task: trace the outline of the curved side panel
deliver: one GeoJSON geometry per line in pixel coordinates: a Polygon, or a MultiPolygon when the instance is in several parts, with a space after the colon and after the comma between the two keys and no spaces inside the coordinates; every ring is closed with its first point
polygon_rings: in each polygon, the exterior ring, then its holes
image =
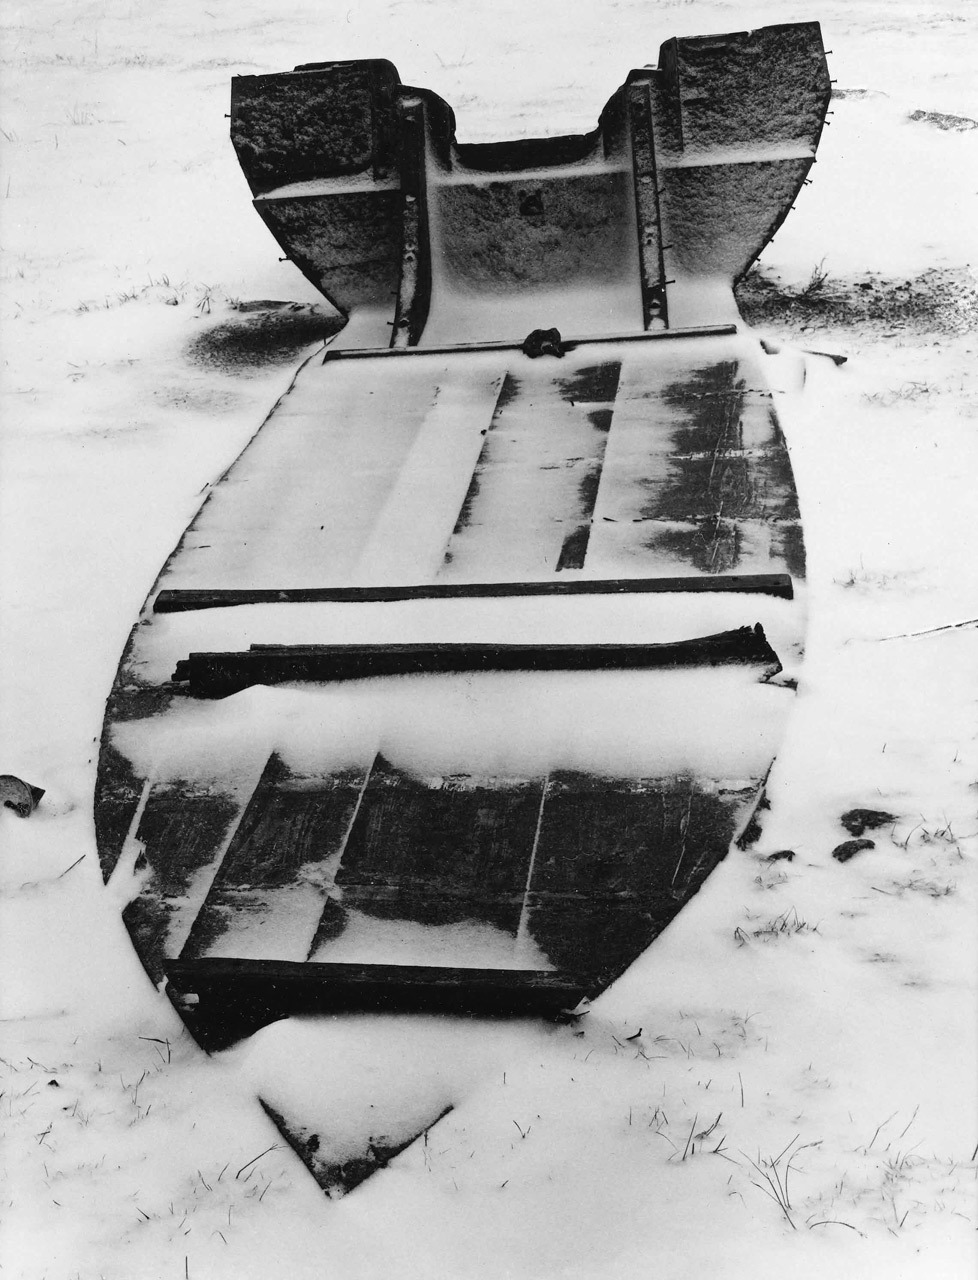
{"type": "Polygon", "coordinates": [[[772,26],[723,36],[675,39],[662,46],[653,95],[657,167],[662,178],[661,199],[665,239],[673,246],[667,272],[735,278],[743,274],[776,232],[800,190],[813,161],[832,90],[818,22],[772,26]]]}
{"type": "Polygon", "coordinates": [[[811,157],[673,168],[662,172],[663,237],[672,242],[669,264],[671,272],[731,279],[741,276],[774,235],[810,167],[811,157]]]}
{"type": "Polygon", "coordinates": [[[344,314],[356,307],[383,307],[393,313],[400,275],[402,246],[400,190],[392,184],[389,189],[351,190],[341,194],[324,194],[309,183],[309,191],[258,197],[253,204],[274,237],[303,274],[344,314]]]}

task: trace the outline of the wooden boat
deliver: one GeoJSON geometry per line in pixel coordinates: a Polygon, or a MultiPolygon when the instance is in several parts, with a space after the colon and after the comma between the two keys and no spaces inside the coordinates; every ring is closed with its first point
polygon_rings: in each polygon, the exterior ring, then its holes
{"type": "Polygon", "coordinates": [[[349,318],[335,342],[309,359],[237,461],[218,480],[164,568],[129,639],[107,707],[95,798],[102,871],[133,886],[124,920],[149,974],[166,985],[199,1042],[213,1048],[294,1011],[390,1008],[556,1015],[613,982],[697,891],[752,815],[791,703],[790,681],[771,679],[801,654],[804,551],[792,472],[759,345],[740,325],[731,289],[785,216],[812,162],[830,89],[816,23],[664,44],[657,69],[632,71],[588,135],[482,145],[457,144],[451,109],[431,93],[403,86],[389,62],[324,63],[233,82],[231,134],[259,211],[287,253],[349,318]]]}

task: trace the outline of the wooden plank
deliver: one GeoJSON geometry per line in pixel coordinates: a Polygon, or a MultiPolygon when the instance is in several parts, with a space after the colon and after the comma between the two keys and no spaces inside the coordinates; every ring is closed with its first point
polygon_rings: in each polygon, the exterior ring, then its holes
{"type": "MultiPolygon", "coordinates": [[[[165,585],[172,588],[193,588],[215,584],[229,588],[263,588],[280,584],[283,567],[288,567],[290,585],[299,587],[358,582],[357,563],[375,524],[430,416],[449,362],[398,366],[394,375],[369,386],[369,371],[361,366],[304,367],[292,388],[225,475],[211,487],[206,500],[165,568],[165,585]]],[[[479,381],[481,371],[469,368],[463,381],[479,381]]],[[[486,380],[491,383],[497,371],[486,370],[486,380]]],[[[445,518],[449,529],[454,511],[445,518]]]]}
{"type": "Polygon", "coordinates": [[[169,613],[262,604],[315,603],[369,603],[413,600],[542,596],[707,592],[769,595],[789,600],[793,598],[792,578],[784,572],[747,575],[726,574],[680,577],[548,580],[527,582],[431,583],[392,586],[261,589],[229,589],[161,590],[154,601],[153,613],[169,613]]]}
{"type": "Polygon", "coordinates": [[[201,880],[212,866],[215,871],[244,800],[191,782],[181,780],[153,786],[134,834],[150,872],[145,888],[123,911],[123,918],[145,967],[155,981],[160,980],[165,959],[177,954],[197,910],[208,892],[201,880]]]}
{"type": "Polygon", "coordinates": [[[482,671],[586,671],[666,668],[737,663],[758,665],[772,674],[781,669],[777,656],[767,642],[760,624],[695,639],[660,644],[448,644],[253,646],[247,651],[195,653],[177,663],[173,681],[189,683],[189,694],[195,697],[224,697],[252,686],[311,681],[330,682],[387,676],[445,674],[482,671]]]}
{"type": "Polygon", "coordinates": [[[436,386],[436,397],[386,499],[379,509],[351,574],[351,580],[365,587],[375,583],[419,582],[436,577],[460,507],[463,503],[501,392],[504,376],[498,371],[482,370],[465,379],[445,377],[436,386]]]}
{"type": "Polygon", "coordinates": [[[800,539],[797,497],[786,447],[768,394],[756,389],[759,374],[749,361],[737,355],[650,379],[650,369],[641,359],[625,367],[616,406],[615,429],[610,439],[597,498],[589,564],[598,570],[603,565],[659,563],[665,572],[680,573],[687,566],[708,576],[773,567],[804,576],[804,554],[800,539]]]}
{"type": "Polygon", "coordinates": [[[657,936],[725,856],[744,807],[756,793],[755,785],[731,793],[705,788],[688,778],[614,779],[571,773],[552,774],[544,802],[532,878],[528,889],[526,927],[530,936],[558,970],[585,973],[601,987],[621,973],[657,936]]]}
{"type": "Polygon", "coordinates": [[[168,989],[198,1041],[207,1049],[221,1048],[264,1025],[294,1014],[350,1010],[450,1012],[483,1016],[556,1017],[574,1008],[585,994],[585,984],[575,976],[539,970],[446,968],[421,966],[336,964],[224,959],[177,960],[167,964],[168,989]]]}
{"type": "Polygon", "coordinates": [[[351,769],[324,776],[295,774],[275,753],[269,759],[180,955],[184,960],[213,954],[243,958],[257,949],[259,958],[301,960],[307,955],[333,881],[333,875],[366,780],[367,770],[351,769]]]}
{"type": "Polygon", "coordinates": [[[301,987],[372,992],[375,987],[400,986],[407,992],[445,992],[451,994],[462,987],[490,998],[495,994],[520,993],[565,996],[581,989],[577,979],[547,970],[458,968],[430,966],[338,963],[303,963],[230,959],[207,959],[185,960],[181,959],[168,962],[167,975],[175,990],[187,992],[226,984],[229,988],[235,980],[262,979],[279,984],[282,988],[301,987]]]}
{"type": "Polygon", "coordinates": [[[446,544],[442,578],[493,577],[501,564],[525,579],[546,576],[558,569],[582,568],[588,530],[609,433],[622,360],[598,360],[592,365],[569,361],[570,369],[535,362],[519,374],[509,369],[451,537],[446,544]]]}
{"type": "Polygon", "coordinates": [[[378,757],[366,786],[336,876],[344,904],[372,915],[433,925],[480,920],[516,937],[540,808],[543,779],[497,779],[466,776],[415,778],[378,757]]]}
{"type": "Polygon", "coordinates": [[[611,361],[578,370],[572,379],[563,380],[560,386],[561,394],[573,405],[594,405],[587,415],[594,429],[599,433],[598,440],[578,482],[577,505],[577,524],[564,537],[556,567],[557,572],[584,567],[607,442],[610,433],[621,369],[621,361],[611,361]]]}
{"type": "Polygon", "coordinates": [[[322,1189],[332,1199],[349,1193],[375,1173],[387,1167],[391,1161],[422,1137],[426,1140],[429,1131],[454,1109],[451,1103],[431,1116],[425,1123],[411,1129],[408,1136],[393,1140],[388,1134],[370,1135],[356,1154],[346,1154],[342,1160],[336,1159],[328,1132],[316,1132],[290,1108],[288,1116],[259,1095],[259,1103],[295,1153],[305,1164],[322,1189]]]}
{"type": "MultiPolygon", "coordinates": [[[[524,338],[517,341],[495,341],[399,348],[351,348],[327,350],[323,358],[323,364],[339,360],[416,357],[496,350],[508,350],[521,351],[524,338]]],[[[704,337],[734,335],[739,329],[735,323],[712,325],[692,325],[640,333],[629,332],[591,338],[576,338],[562,339],[565,353],[584,346],[614,343],[658,341],[704,337]]]]}

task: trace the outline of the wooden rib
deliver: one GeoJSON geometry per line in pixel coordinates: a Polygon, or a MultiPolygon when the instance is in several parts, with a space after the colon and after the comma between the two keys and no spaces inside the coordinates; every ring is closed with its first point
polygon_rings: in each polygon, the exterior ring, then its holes
{"type": "Polygon", "coordinates": [[[397,107],[400,140],[402,208],[402,239],[401,270],[395,316],[391,339],[391,349],[403,351],[416,346],[426,323],[430,306],[431,284],[430,247],[427,208],[426,124],[424,103],[419,99],[399,100],[397,107]]]}
{"type": "Polygon", "coordinates": [[[667,322],[658,189],[648,79],[630,84],[626,89],[631,136],[632,156],[641,270],[641,280],[645,329],[649,330],[655,321],[667,322]]]}

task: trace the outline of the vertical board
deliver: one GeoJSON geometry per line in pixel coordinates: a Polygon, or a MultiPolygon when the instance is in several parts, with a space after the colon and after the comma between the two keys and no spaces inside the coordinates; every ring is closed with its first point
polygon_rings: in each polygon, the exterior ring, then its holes
{"type": "Polygon", "coordinates": [[[366,779],[366,771],[352,769],[325,776],[295,774],[274,753],[270,758],[239,825],[204,904],[193,926],[180,958],[225,957],[304,960],[308,954],[326,899],[333,886],[333,875],[366,779]]]}

